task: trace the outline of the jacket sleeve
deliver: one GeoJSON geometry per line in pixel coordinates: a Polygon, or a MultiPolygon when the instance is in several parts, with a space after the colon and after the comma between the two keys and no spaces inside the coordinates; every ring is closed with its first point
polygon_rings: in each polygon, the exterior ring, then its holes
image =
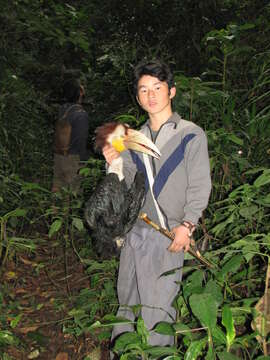
{"type": "Polygon", "coordinates": [[[128,187],[133,183],[135,175],[137,171],[137,168],[135,164],[132,159],[131,154],[129,150],[127,150],[120,154],[124,161],[124,166],[123,171],[124,169],[124,175],[126,183],[128,187]]]}
{"type": "Polygon", "coordinates": [[[184,220],[197,224],[199,219],[201,216],[203,211],[207,206],[211,190],[211,184],[210,167],[208,151],[207,140],[206,136],[202,129],[199,130],[196,135],[188,145],[186,149],[185,158],[185,164],[188,184],[186,192],[186,203],[184,209],[184,220]]]}

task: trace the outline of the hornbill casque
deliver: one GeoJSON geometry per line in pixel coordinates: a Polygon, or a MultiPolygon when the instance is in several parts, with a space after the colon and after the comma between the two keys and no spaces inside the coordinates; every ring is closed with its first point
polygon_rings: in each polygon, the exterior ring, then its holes
{"type": "MultiPolygon", "coordinates": [[[[118,254],[122,244],[124,236],[131,229],[138,217],[141,208],[145,193],[145,178],[143,173],[138,171],[135,176],[133,183],[128,187],[125,181],[123,173],[123,160],[120,156],[112,162],[107,171],[107,174],[97,186],[94,192],[86,203],[85,210],[85,218],[92,232],[93,246],[98,256],[106,259],[118,254]]],[[[140,132],[130,128],[127,125],[114,122],[110,122],[96,129],[96,148],[101,149],[107,144],[111,144],[119,153],[128,149],[145,153],[150,155],[156,158],[160,158],[160,152],[153,142],[140,132]]]]}

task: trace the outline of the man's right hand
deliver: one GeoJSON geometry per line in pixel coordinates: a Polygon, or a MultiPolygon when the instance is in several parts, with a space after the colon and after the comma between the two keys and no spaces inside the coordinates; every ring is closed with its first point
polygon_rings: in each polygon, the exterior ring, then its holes
{"type": "Polygon", "coordinates": [[[116,151],[114,147],[111,145],[105,145],[102,150],[103,155],[106,161],[110,166],[112,162],[112,161],[120,156],[120,153],[116,151]]]}

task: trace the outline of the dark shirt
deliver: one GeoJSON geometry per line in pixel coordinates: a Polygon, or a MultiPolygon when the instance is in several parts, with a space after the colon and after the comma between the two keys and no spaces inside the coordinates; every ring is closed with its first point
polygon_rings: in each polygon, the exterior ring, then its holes
{"type": "MultiPolygon", "coordinates": [[[[87,148],[87,144],[89,125],[89,118],[87,113],[79,103],[78,106],[74,106],[74,108],[71,108],[68,114],[67,118],[70,122],[72,127],[71,139],[70,143],[69,154],[79,155],[82,162],[88,160],[90,153],[87,148]]],[[[76,104],[64,104],[59,111],[59,117],[63,116],[66,110],[70,107],[76,104]]]]}

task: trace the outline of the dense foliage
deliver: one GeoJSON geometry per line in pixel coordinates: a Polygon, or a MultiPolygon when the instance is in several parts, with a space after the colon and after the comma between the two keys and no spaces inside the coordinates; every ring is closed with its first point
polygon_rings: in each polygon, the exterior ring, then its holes
{"type": "MultiPolygon", "coordinates": [[[[120,360],[133,359],[137,355],[144,359],[218,359],[269,359],[270,316],[269,312],[270,294],[269,286],[270,270],[269,252],[270,246],[269,214],[270,200],[270,140],[270,3],[265,0],[209,0],[97,1],[75,0],[66,2],[38,0],[1,1],[0,28],[0,79],[1,83],[0,102],[0,270],[2,275],[8,271],[10,263],[22,252],[33,252],[40,237],[48,236],[73,249],[91,278],[88,288],[83,288],[76,299],[71,299],[73,307],[62,330],[77,337],[89,332],[95,333],[100,342],[109,338],[111,325],[119,320],[114,317],[116,307],[115,282],[117,260],[99,262],[91,250],[91,237],[85,227],[82,214],[84,201],[104,174],[102,161],[91,146],[96,125],[114,118],[137,127],[146,119],[132,96],[132,68],[142,58],[161,58],[170,64],[176,75],[177,96],[174,100],[174,108],[184,117],[197,123],[206,130],[208,137],[213,186],[210,202],[196,233],[196,238],[206,257],[218,265],[214,270],[204,269],[188,259],[178,297],[174,303],[179,316],[173,325],[160,323],[154,331],[177,336],[177,346],[170,348],[150,347],[147,342],[149,333],[140,317],[136,323],[136,332],[119,338],[114,350],[123,355],[120,360]],[[87,91],[84,105],[90,116],[89,146],[93,151],[92,156],[83,171],[85,177],[83,194],[67,203],[65,193],[54,197],[50,192],[52,173],[52,136],[58,108],[62,101],[61,90],[62,77],[75,72],[83,78],[87,91]],[[74,242],[77,238],[84,239],[78,247],[74,242]]],[[[13,332],[24,316],[6,295],[10,290],[7,283],[0,286],[0,356],[9,360],[8,346],[20,346],[20,340],[13,332]]]]}

